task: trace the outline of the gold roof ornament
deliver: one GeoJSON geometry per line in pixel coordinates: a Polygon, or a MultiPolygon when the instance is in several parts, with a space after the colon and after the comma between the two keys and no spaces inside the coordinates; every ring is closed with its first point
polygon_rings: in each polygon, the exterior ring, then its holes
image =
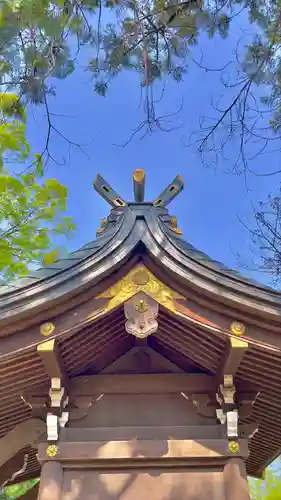
{"type": "Polygon", "coordinates": [[[244,324],[240,323],[241,322],[233,321],[230,328],[231,330],[231,332],[233,335],[240,336],[244,334],[246,329],[244,324]]]}
{"type": "Polygon", "coordinates": [[[148,311],[148,304],[144,301],[146,300],[141,299],[136,303],[135,308],[138,313],[143,314],[148,311]]]}
{"type": "Polygon", "coordinates": [[[233,454],[235,454],[239,452],[240,451],[240,447],[238,442],[234,441],[229,441],[228,446],[228,450],[233,454]]]}
{"type": "Polygon", "coordinates": [[[175,313],[177,309],[175,301],[179,299],[184,299],[184,297],[170,288],[157,278],[143,265],[139,265],[134,268],[125,276],[107,290],[96,297],[98,299],[110,299],[104,309],[105,313],[114,309],[128,300],[139,292],[143,292],[167,309],[175,313]]]}
{"type": "Polygon", "coordinates": [[[49,445],[46,450],[46,454],[50,457],[54,457],[56,456],[58,451],[58,447],[57,446],[53,444],[54,445],[49,445]]]}
{"type": "Polygon", "coordinates": [[[47,323],[43,323],[40,327],[40,334],[44,336],[48,336],[52,334],[54,332],[55,328],[54,324],[50,322],[45,322],[47,323]]]}
{"type": "Polygon", "coordinates": [[[176,216],[172,216],[171,219],[171,226],[173,231],[179,235],[182,236],[183,233],[181,229],[178,228],[177,223],[177,218],[176,216]]]}
{"type": "Polygon", "coordinates": [[[133,174],[134,194],[135,202],[139,203],[143,203],[144,202],[145,188],[145,171],[142,169],[136,169],[133,174]]]}

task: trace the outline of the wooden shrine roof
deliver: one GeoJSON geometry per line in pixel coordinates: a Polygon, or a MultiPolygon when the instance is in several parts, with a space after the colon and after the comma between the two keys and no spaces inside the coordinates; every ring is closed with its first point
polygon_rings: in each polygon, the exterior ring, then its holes
{"type": "MultiPolygon", "coordinates": [[[[255,401],[252,414],[245,422],[259,422],[259,430],[250,441],[250,454],[246,464],[248,474],[258,476],[262,473],[264,467],[280,454],[281,446],[281,431],[278,417],[281,409],[281,353],[267,351],[256,345],[251,345],[243,359],[237,375],[237,380],[259,384],[260,393],[255,401]]],[[[98,373],[106,366],[133,347],[134,338],[124,331],[124,311],[120,308],[111,313],[109,317],[102,319],[69,337],[63,337],[59,340],[61,356],[69,378],[77,375],[98,373]]],[[[200,328],[189,325],[161,309],[159,316],[159,329],[156,335],[149,337],[148,345],[187,372],[199,370],[215,374],[220,364],[227,339],[200,328]]],[[[34,390],[45,387],[48,392],[48,376],[34,346],[29,348],[23,353],[19,352],[1,362],[0,425],[0,437],[31,416],[31,410],[22,397],[27,390],[34,390]]],[[[35,477],[40,474],[40,467],[36,459],[36,451],[28,447],[21,451],[0,469],[0,482],[22,467],[24,453],[29,453],[28,465],[25,474],[20,478],[35,477]]]]}
{"type": "MultiPolygon", "coordinates": [[[[96,239],[64,258],[31,272],[28,276],[5,285],[0,286],[0,321],[10,321],[17,316],[30,314],[31,309],[49,307],[51,302],[62,300],[67,296],[75,295],[99,282],[116,270],[134,254],[140,253],[140,247],[154,259],[158,266],[172,271],[174,280],[186,287],[187,284],[206,291],[215,299],[219,297],[229,301],[239,308],[243,301],[243,307],[253,308],[254,313],[262,308],[266,312],[279,316],[281,309],[281,293],[249,279],[215,261],[183,239],[180,231],[176,226],[176,218],[171,216],[166,207],[168,202],[158,203],[161,199],[154,202],[126,203],[119,199],[123,206],[110,202],[112,209],[109,216],[102,224],[102,228],[98,230],[96,239]]],[[[100,176],[98,185],[104,187],[106,183],[100,176]]],[[[177,185],[178,177],[166,190],[177,185]]]]}
{"type": "MultiPolygon", "coordinates": [[[[111,214],[99,232],[96,240],[70,255],[68,259],[56,262],[0,290],[0,439],[31,415],[31,409],[24,399],[26,392],[44,388],[48,391],[49,377],[37,352],[37,345],[43,341],[41,326],[50,321],[56,326],[48,338],[56,338],[63,363],[69,379],[77,375],[98,373],[132,347],[134,338],[125,332],[122,300],[108,309],[109,300],[103,293],[138,266],[144,266],[160,282],[174,290],[182,299],[175,300],[174,311],[160,302],[157,333],[148,338],[149,346],[187,372],[200,370],[214,375],[219,370],[231,333],[230,325],[234,321],[243,323],[247,327],[243,336],[249,345],[236,374],[237,382],[254,384],[260,391],[254,405],[252,414],[245,422],[259,422],[259,431],[250,439],[250,453],[247,463],[247,473],[259,477],[267,465],[281,453],[281,426],[279,420],[281,406],[281,294],[242,277],[210,259],[183,240],[173,218],[169,214],[166,207],[171,186],[182,187],[178,178],[152,203],[137,202],[127,203],[117,197],[122,206],[113,205],[117,195],[111,190],[115,198],[110,200],[112,207],[111,214]]],[[[16,480],[39,475],[40,469],[35,450],[28,447],[21,450],[0,468],[0,484],[22,466],[24,453],[29,455],[26,471],[16,480]]],[[[98,190],[107,184],[99,177],[98,190]]]]}

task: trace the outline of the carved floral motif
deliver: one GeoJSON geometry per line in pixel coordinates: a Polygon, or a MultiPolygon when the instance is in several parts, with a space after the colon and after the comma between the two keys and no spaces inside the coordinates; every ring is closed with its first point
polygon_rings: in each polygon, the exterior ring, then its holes
{"type": "Polygon", "coordinates": [[[50,457],[52,457],[56,456],[58,451],[58,447],[55,445],[49,445],[46,450],[46,454],[50,457]]]}
{"type": "Polygon", "coordinates": [[[124,310],[125,316],[127,320],[125,324],[126,331],[131,334],[138,338],[145,338],[150,335],[156,332],[158,328],[158,324],[157,319],[158,314],[159,306],[157,302],[147,295],[143,293],[139,293],[124,303],[124,310]]]}
{"type": "Polygon", "coordinates": [[[231,453],[235,454],[239,452],[240,451],[240,447],[238,442],[234,441],[229,441],[228,445],[228,449],[231,453]]]}
{"type": "Polygon", "coordinates": [[[173,290],[166,285],[157,278],[143,265],[139,265],[133,269],[124,277],[106,291],[99,295],[97,299],[104,298],[110,299],[108,303],[104,308],[104,312],[107,312],[117,307],[135,295],[139,292],[143,292],[160,304],[169,310],[175,312],[177,311],[175,300],[180,299],[184,299],[184,297],[173,290]]]}

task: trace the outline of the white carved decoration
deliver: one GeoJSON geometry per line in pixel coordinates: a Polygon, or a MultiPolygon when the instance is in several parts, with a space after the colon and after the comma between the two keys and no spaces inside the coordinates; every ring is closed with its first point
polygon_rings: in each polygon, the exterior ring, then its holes
{"type": "Polygon", "coordinates": [[[153,299],[144,293],[140,292],[127,301],[124,305],[124,310],[125,316],[127,320],[125,324],[126,331],[131,334],[138,338],[143,339],[156,332],[158,328],[157,315],[158,317],[159,306],[157,302],[153,299]]]}
{"type": "Polygon", "coordinates": [[[46,421],[47,425],[47,440],[50,441],[57,441],[58,439],[58,417],[55,415],[51,413],[49,413],[48,412],[46,421]]]}
{"type": "Polygon", "coordinates": [[[220,385],[220,390],[223,400],[225,404],[234,404],[234,398],[236,390],[234,384],[232,375],[224,375],[224,381],[223,385],[220,385]]]}
{"type": "Polygon", "coordinates": [[[217,409],[216,411],[216,415],[217,417],[220,421],[221,425],[224,425],[226,422],[226,416],[222,409],[217,409]]]}
{"type": "Polygon", "coordinates": [[[51,387],[49,391],[49,395],[51,400],[51,407],[55,408],[59,408],[61,406],[63,398],[65,394],[65,389],[61,385],[61,380],[58,378],[52,378],[51,381],[51,387]]]}
{"type": "Polygon", "coordinates": [[[233,410],[226,413],[227,429],[227,436],[230,437],[238,437],[238,412],[237,410],[233,410]]]}
{"type": "Polygon", "coordinates": [[[68,403],[69,399],[67,395],[64,387],[62,387],[60,378],[51,378],[51,387],[49,391],[50,403],[50,410],[55,409],[55,413],[58,413],[59,413],[59,416],[50,412],[47,415],[47,441],[58,441],[59,427],[64,427],[68,421],[69,417],[69,411],[63,411],[66,407],[68,403]]]}
{"type": "Polygon", "coordinates": [[[59,417],[59,421],[60,427],[65,427],[66,423],[68,422],[69,416],[69,412],[62,412],[62,414],[60,418],[59,417]]]}

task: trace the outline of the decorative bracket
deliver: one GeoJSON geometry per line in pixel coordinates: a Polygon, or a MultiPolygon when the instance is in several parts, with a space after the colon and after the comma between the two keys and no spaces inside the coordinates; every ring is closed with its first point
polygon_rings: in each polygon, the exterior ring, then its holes
{"type": "Polygon", "coordinates": [[[239,411],[237,406],[236,389],[234,382],[234,378],[241,363],[244,355],[248,347],[248,343],[238,338],[245,333],[245,326],[237,322],[233,322],[231,325],[231,332],[234,336],[228,338],[227,342],[227,346],[223,355],[217,375],[217,379],[219,387],[218,396],[217,396],[221,406],[221,409],[217,411],[217,416],[221,423],[226,426],[226,431],[228,439],[237,439],[239,434],[238,424],[239,418],[239,411]]]}
{"type": "Polygon", "coordinates": [[[201,393],[199,394],[192,394],[192,400],[194,405],[196,406],[198,415],[200,415],[204,417],[209,418],[215,419],[216,417],[216,412],[218,407],[218,403],[213,399],[215,398],[211,396],[213,395],[201,393]]]}
{"type": "Polygon", "coordinates": [[[158,324],[157,319],[159,307],[158,303],[150,297],[144,293],[140,292],[130,299],[124,304],[124,310],[125,316],[127,320],[125,324],[126,331],[131,334],[140,339],[143,339],[156,332],[158,328],[158,324]]]}
{"type": "Polygon", "coordinates": [[[220,385],[220,393],[222,400],[222,404],[227,407],[231,407],[235,405],[234,398],[236,390],[234,385],[233,376],[231,375],[224,375],[223,384],[220,385]]]}
{"type": "Polygon", "coordinates": [[[68,403],[67,388],[69,385],[69,381],[67,376],[61,359],[59,355],[58,347],[54,338],[38,345],[37,351],[43,362],[46,371],[50,378],[51,386],[49,392],[49,402],[47,406],[46,425],[47,423],[47,441],[57,441],[59,436],[59,431],[60,427],[64,427],[68,420],[69,413],[65,409],[68,403]]]}

